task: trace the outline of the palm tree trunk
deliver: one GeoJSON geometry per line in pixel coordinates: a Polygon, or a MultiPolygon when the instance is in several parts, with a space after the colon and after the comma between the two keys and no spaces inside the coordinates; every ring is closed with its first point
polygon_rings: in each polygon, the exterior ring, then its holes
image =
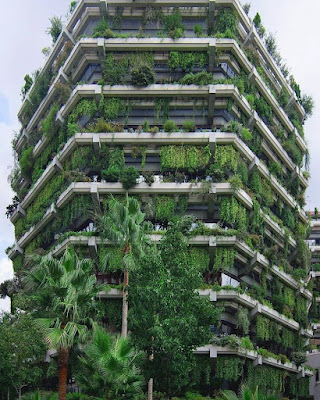
{"type": "Polygon", "coordinates": [[[153,378],[150,378],[148,382],[148,400],[153,400],[153,378]]]}
{"type": "Polygon", "coordinates": [[[58,400],[66,400],[67,386],[67,375],[68,369],[69,353],[69,349],[67,348],[61,348],[59,352],[59,379],[58,396],[58,400]]]}
{"type": "Polygon", "coordinates": [[[127,292],[127,288],[129,281],[129,274],[127,268],[124,268],[124,273],[123,290],[123,294],[122,313],[122,329],[121,333],[122,337],[126,338],[128,334],[128,309],[127,292]]]}

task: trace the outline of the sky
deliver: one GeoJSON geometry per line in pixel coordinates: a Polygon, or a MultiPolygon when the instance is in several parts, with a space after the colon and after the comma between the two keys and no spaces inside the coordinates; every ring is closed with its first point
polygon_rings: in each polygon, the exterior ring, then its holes
{"type": "MultiPolygon", "coordinates": [[[[16,116],[21,103],[21,98],[20,94],[24,76],[31,73],[43,65],[44,59],[40,50],[51,45],[51,39],[45,32],[50,24],[49,19],[55,15],[65,17],[69,6],[70,0],[19,0],[13,3],[4,0],[0,0],[1,9],[0,18],[0,46],[2,57],[0,65],[0,135],[2,139],[0,150],[0,177],[1,181],[0,202],[0,282],[12,278],[13,274],[11,262],[5,254],[5,249],[13,244],[14,240],[13,226],[5,217],[6,206],[10,203],[13,196],[7,178],[14,164],[11,146],[11,142],[14,136],[14,132],[19,132],[19,124],[16,116]]],[[[250,14],[251,19],[258,11],[262,18],[262,22],[267,30],[275,34],[281,55],[291,69],[290,71],[302,88],[303,93],[311,94],[315,100],[316,108],[313,117],[307,121],[305,127],[306,137],[311,157],[311,163],[310,170],[311,174],[310,185],[306,195],[307,204],[306,208],[312,209],[316,206],[320,207],[320,193],[318,189],[318,178],[317,171],[320,171],[320,141],[317,137],[318,133],[317,128],[320,124],[320,75],[318,71],[320,63],[320,53],[317,41],[320,9],[320,0],[304,0],[302,8],[300,0],[252,0],[250,14]]],[[[0,300],[0,310],[9,311],[9,300],[0,300]]]]}

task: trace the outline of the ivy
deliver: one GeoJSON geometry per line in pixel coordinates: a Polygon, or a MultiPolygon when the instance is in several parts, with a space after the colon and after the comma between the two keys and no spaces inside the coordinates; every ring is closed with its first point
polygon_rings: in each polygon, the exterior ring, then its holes
{"type": "Polygon", "coordinates": [[[170,52],[169,54],[168,65],[172,71],[181,68],[185,72],[190,72],[197,66],[201,68],[208,64],[209,60],[208,59],[208,52],[170,52]]]}
{"type": "Polygon", "coordinates": [[[97,113],[98,109],[97,104],[95,100],[92,100],[82,99],[76,106],[71,113],[68,118],[69,123],[77,123],[80,117],[86,115],[91,119],[97,113]]]}
{"type": "Polygon", "coordinates": [[[236,12],[231,8],[227,7],[223,7],[218,10],[218,12],[215,17],[214,26],[214,32],[217,36],[221,36],[226,37],[235,38],[237,34],[237,30],[238,20],[236,12]]]}
{"type": "Polygon", "coordinates": [[[217,271],[221,269],[227,270],[231,270],[234,266],[235,256],[235,250],[232,248],[221,247],[217,247],[215,250],[213,269],[215,271],[217,271]]]}
{"type": "Polygon", "coordinates": [[[118,57],[116,60],[114,53],[108,53],[104,62],[103,77],[104,83],[112,85],[122,84],[126,75],[128,72],[128,66],[129,66],[127,58],[123,57],[118,57]]]}
{"type": "Polygon", "coordinates": [[[167,222],[170,218],[174,216],[175,211],[176,207],[176,203],[174,197],[172,196],[168,196],[162,195],[164,196],[156,196],[155,203],[155,217],[157,221],[162,222],[167,222]]]}
{"type": "Polygon", "coordinates": [[[232,145],[217,145],[214,156],[215,161],[219,166],[222,169],[229,170],[235,173],[237,172],[239,161],[239,154],[234,148],[232,145]]]}
{"type": "Polygon", "coordinates": [[[220,209],[220,218],[222,222],[229,224],[233,227],[237,225],[240,230],[246,230],[248,221],[247,218],[247,212],[245,208],[232,196],[222,196],[221,199],[220,206],[219,211],[220,209]]]}
{"type": "Polygon", "coordinates": [[[284,392],[285,388],[285,380],[287,375],[286,371],[281,369],[272,367],[267,365],[263,365],[255,367],[254,368],[251,362],[248,366],[248,386],[254,390],[259,386],[259,392],[268,395],[278,395],[284,392]]]}
{"type": "Polygon", "coordinates": [[[244,360],[238,357],[232,356],[220,356],[217,358],[216,365],[216,377],[222,379],[224,379],[228,381],[232,381],[236,382],[243,374],[243,372],[244,360]]]}
{"type": "Polygon", "coordinates": [[[123,266],[123,249],[119,247],[113,247],[99,246],[98,249],[98,259],[99,269],[101,270],[105,270],[105,267],[108,272],[116,272],[122,270],[123,266]],[[106,260],[108,260],[107,264],[106,260]]]}
{"type": "Polygon", "coordinates": [[[200,273],[203,273],[209,269],[210,256],[208,248],[196,247],[190,247],[189,249],[189,253],[188,257],[190,261],[190,263],[194,265],[198,269],[200,273]]]}
{"type": "Polygon", "coordinates": [[[264,316],[258,315],[256,319],[256,331],[257,339],[260,340],[264,341],[268,341],[271,339],[270,334],[270,320],[264,316]]]}
{"type": "Polygon", "coordinates": [[[211,154],[210,150],[208,146],[176,146],[162,146],[160,151],[161,167],[161,171],[173,171],[177,170],[186,171],[186,170],[191,173],[205,169],[208,164],[210,160],[211,154]]]}
{"type": "Polygon", "coordinates": [[[155,101],[155,123],[160,123],[160,117],[162,122],[163,123],[169,119],[170,102],[173,100],[169,98],[156,98],[155,101]]]}

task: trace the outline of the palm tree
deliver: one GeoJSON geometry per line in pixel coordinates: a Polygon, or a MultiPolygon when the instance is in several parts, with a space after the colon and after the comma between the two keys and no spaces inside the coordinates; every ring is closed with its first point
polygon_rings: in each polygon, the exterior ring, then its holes
{"type": "Polygon", "coordinates": [[[59,355],[59,382],[58,399],[66,400],[67,374],[70,350],[77,342],[83,342],[87,335],[89,330],[93,323],[91,316],[99,317],[99,305],[96,299],[104,288],[102,285],[97,285],[96,278],[92,261],[87,259],[79,260],[73,249],[67,249],[60,260],[49,256],[43,257],[38,257],[34,260],[35,266],[27,273],[25,278],[27,290],[36,301],[39,307],[38,312],[45,314],[49,318],[37,318],[38,323],[45,329],[45,338],[49,345],[57,350],[59,355]]]}
{"type": "Polygon", "coordinates": [[[143,382],[140,369],[136,366],[136,362],[142,354],[135,352],[127,338],[112,336],[100,327],[96,327],[94,331],[92,342],[87,345],[84,350],[85,355],[80,358],[80,371],[76,377],[77,381],[86,392],[93,395],[100,395],[102,398],[107,392],[107,398],[123,398],[130,399],[138,394],[142,392],[143,382]]]}
{"type": "MultiPolygon", "coordinates": [[[[149,243],[149,239],[146,234],[150,229],[150,224],[145,222],[145,214],[141,212],[140,205],[138,201],[134,198],[126,196],[126,200],[125,205],[111,196],[109,207],[109,211],[107,215],[99,216],[95,217],[98,230],[103,238],[110,240],[114,244],[120,246],[123,252],[123,270],[124,274],[123,289],[122,320],[122,329],[121,333],[123,337],[127,337],[128,331],[128,312],[127,289],[129,282],[129,271],[134,268],[136,260],[143,252],[143,246],[149,243]]],[[[106,258],[106,263],[109,261],[106,258]]]]}
{"type": "Polygon", "coordinates": [[[0,299],[4,299],[7,297],[11,298],[10,299],[10,313],[14,315],[14,306],[13,299],[15,295],[16,294],[17,294],[19,290],[20,284],[19,278],[15,277],[13,279],[4,281],[0,285],[0,299]]]}

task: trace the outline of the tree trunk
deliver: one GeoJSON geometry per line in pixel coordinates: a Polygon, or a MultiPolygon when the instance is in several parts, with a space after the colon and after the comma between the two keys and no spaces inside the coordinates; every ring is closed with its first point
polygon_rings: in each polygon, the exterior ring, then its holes
{"type": "Polygon", "coordinates": [[[58,396],[58,400],[66,400],[67,386],[67,375],[69,356],[69,349],[67,348],[61,348],[59,352],[59,379],[58,396]]]}
{"type": "Polygon", "coordinates": [[[122,329],[121,333],[122,337],[126,338],[128,334],[128,311],[127,292],[127,288],[129,281],[129,276],[127,268],[124,268],[124,273],[123,290],[123,294],[122,313],[122,329]]]}
{"type": "Polygon", "coordinates": [[[150,378],[148,382],[148,400],[153,400],[153,378],[150,378]]]}
{"type": "Polygon", "coordinates": [[[19,387],[18,394],[18,400],[21,400],[21,391],[22,391],[21,387],[19,387]]]}

